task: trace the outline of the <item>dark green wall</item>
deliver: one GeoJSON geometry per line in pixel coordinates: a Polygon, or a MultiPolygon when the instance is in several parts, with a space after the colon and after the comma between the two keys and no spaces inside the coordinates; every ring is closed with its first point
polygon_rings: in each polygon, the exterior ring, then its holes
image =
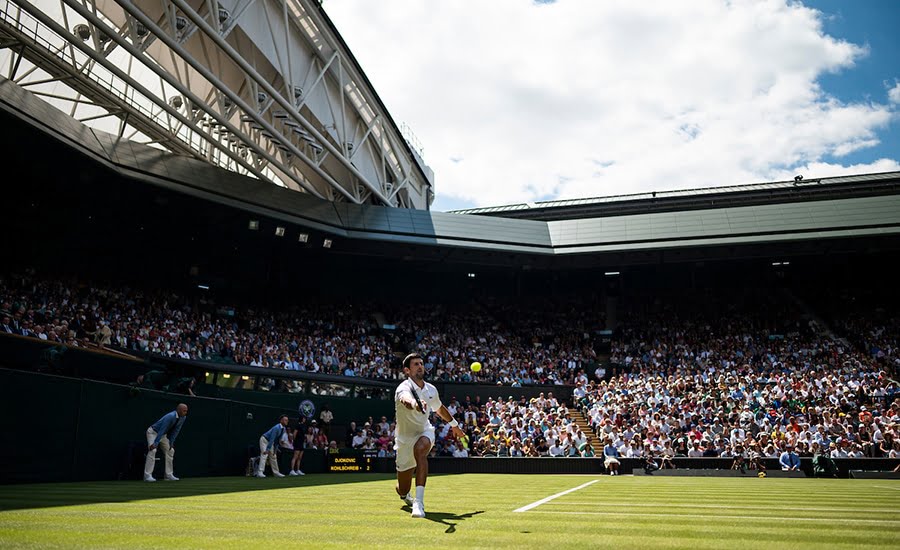
{"type": "MultiPolygon", "coordinates": [[[[6,441],[0,460],[0,483],[19,482],[117,479],[140,477],[146,443],[146,428],[181,402],[189,404],[188,418],[176,442],[175,475],[190,477],[218,475],[239,475],[244,472],[250,452],[258,452],[259,436],[277,422],[281,408],[225,400],[198,397],[194,398],[154,391],[136,390],[128,386],[19,371],[0,369],[0,425],[6,441]]],[[[304,460],[304,467],[311,471],[322,471],[322,458],[310,453],[304,460]]]]}

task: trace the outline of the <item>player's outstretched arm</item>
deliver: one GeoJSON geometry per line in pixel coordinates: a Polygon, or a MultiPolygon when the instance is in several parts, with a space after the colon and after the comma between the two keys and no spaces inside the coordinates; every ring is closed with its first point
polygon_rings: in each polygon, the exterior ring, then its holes
{"type": "Polygon", "coordinates": [[[442,419],[449,423],[450,423],[452,432],[458,437],[462,437],[466,434],[459,428],[458,423],[452,416],[443,404],[436,412],[442,419]]]}
{"type": "Polygon", "coordinates": [[[410,410],[416,408],[416,401],[411,392],[406,390],[402,391],[398,391],[396,398],[404,407],[410,410]]]}

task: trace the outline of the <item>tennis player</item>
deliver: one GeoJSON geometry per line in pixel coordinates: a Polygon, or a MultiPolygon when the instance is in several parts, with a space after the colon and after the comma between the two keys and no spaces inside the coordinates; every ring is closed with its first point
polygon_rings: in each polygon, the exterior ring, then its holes
{"type": "Polygon", "coordinates": [[[454,434],[459,438],[464,435],[457,422],[442,404],[435,386],[424,381],[425,370],[423,358],[419,354],[413,353],[405,357],[402,364],[406,379],[395,390],[395,404],[396,420],[395,437],[396,465],[398,482],[396,489],[401,498],[412,507],[412,518],[425,518],[424,493],[428,471],[427,457],[434,444],[435,430],[428,420],[432,411],[449,423],[454,434]],[[409,495],[414,472],[416,477],[415,498],[409,495]]]}

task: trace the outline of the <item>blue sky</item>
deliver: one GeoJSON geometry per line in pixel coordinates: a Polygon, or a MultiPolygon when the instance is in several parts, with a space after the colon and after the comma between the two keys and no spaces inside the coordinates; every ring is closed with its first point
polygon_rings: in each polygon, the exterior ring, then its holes
{"type": "MultiPolygon", "coordinates": [[[[826,14],[823,19],[824,29],[827,33],[868,47],[868,55],[858,60],[853,68],[834,74],[824,74],[819,79],[821,86],[842,101],[864,101],[871,100],[883,102],[889,86],[893,86],[900,77],[900,34],[897,29],[900,19],[900,2],[893,0],[874,0],[856,1],[834,0],[812,0],[804,3],[826,14]]],[[[848,155],[844,160],[854,164],[870,162],[875,159],[885,157],[900,159],[900,121],[896,121],[879,133],[880,144],[848,155]]],[[[826,159],[833,162],[834,158],[826,155],[826,159]]]]}
{"type": "Polygon", "coordinates": [[[328,0],[324,5],[396,121],[408,123],[425,149],[425,160],[437,174],[435,210],[785,180],[802,173],[806,178],[900,170],[900,38],[895,28],[900,19],[900,1],[776,0],[644,0],[637,2],[622,0],[511,0],[432,2],[417,0],[328,0]]]}

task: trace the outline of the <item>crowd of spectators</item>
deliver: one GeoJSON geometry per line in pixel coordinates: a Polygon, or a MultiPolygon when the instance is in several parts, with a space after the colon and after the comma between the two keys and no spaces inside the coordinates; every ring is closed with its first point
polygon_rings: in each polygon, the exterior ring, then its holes
{"type": "MultiPolygon", "coordinates": [[[[429,379],[518,385],[537,384],[575,385],[575,404],[590,421],[593,433],[580,432],[568,409],[549,394],[528,400],[450,401],[448,407],[467,432],[464,440],[445,439],[449,428],[441,422],[435,454],[462,456],[591,456],[597,448],[612,449],[617,457],[653,457],[671,466],[675,457],[734,457],[751,461],[784,455],[847,457],[897,457],[900,447],[896,374],[900,369],[900,317],[874,293],[837,291],[805,307],[782,292],[710,290],[673,295],[631,296],[619,306],[619,327],[611,346],[611,376],[596,377],[595,330],[606,322],[589,302],[568,299],[406,307],[393,304],[327,304],[273,310],[218,303],[204,295],[184,296],[169,292],[61,278],[46,279],[27,272],[0,277],[0,331],[72,346],[109,347],[174,357],[387,380],[403,376],[393,365],[396,356],[414,349],[424,355],[429,379]],[[478,375],[468,368],[473,359],[485,365],[478,375]],[[811,309],[822,311],[822,319],[809,314],[811,309]]],[[[351,426],[346,441],[331,440],[322,426],[304,426],[301,433],[307,448],[352,447],[390,457],[393,429],[388,421],[351,426]]]]}
{"type": "Polygon", "coordinates": [[[726,303],[712,295],[688,305],[676,298],[647,300],[632,307],[621,337],[613,343],[613,360],[624,368],[609,380],[592,381],[575,389],[576,400],[604,445],[612,444],[622,457],[658,457],[670,463],[675,456],[698,457],[781,458],[785,452],[803,456],[823,454],[833,457],[897,457],[900,405],[892,399],[900,390],[890,375],[896,371],[896,333],[880,332],[879,348],[859,348],[832,335],[819,322],[803,313],[781,296],[748,293],[733,295],[726,303]]]}
{"type": "Polygon", "coordinates": [[[394,437],[395,423],[389,420],[386,416],[382,416],[379,421],[370,416],[364,421],[350,423],[347,429],[343,447],[369,453],[378,457],[395,457],[394,444],[394,437]]]}
{"type": "Polygon", "coordinates": [[[418,308],[397,312],[398,325],[413,334],[414,348],[425,358],[425,367],[431,379],[441,381],[463,381],[496,382],[512,386],[573,384],[576,376],[595,364],[597,356],[594,346],[596,329],[604,327],[604,317],[582,300],[568,299],[519,301],[514,304],[492,301],[454,306],[443,305],[418,308]],[[469,365],[477,359],[484,367],[478,376],[470,371],[469,365]]]}
{"type": "MultiPolygon", "coordinates": [[[[489,399],[484,402],[478,397],[466,396],[461,402],[454,395],[445,404],[449,412],[457,419],[466,435],[462,440],[452,436],[449,424],[436,417],[431,418],[436,427],[436,440],[431,456],[467,457],[471,456],[494,457],[594,457],[593,434],[585,434],[576,424],[568,408],[549,392],[545,395],[542,391],[539,397],[501,400],[489,399]]],[[[300,417],[284,436],[281,446],[286,449],[317,449],[335,453],[349,449],[365,452],[377,457],[393,457],[395,423],[386,416],[350,422],[346,425],[332,426],[333,414],[325,407],[316,418],[300,417]]]]}
{"type": "Polygon", "coordinates": [[[856,288],[852,289],[824,289],[811,293],[810,299],[815,305],[815,309],[820,312],[834,335],[841,338],[858,350],[870,361],[893,372],[900,372],[900,317],[897,313],[900,302],[900,297],[871,288],[856,288]]]}
{"type": "MultiPolygon", "coordinates": [[[[449,425],[436,416],[432,418],[436,428],[436,442],[431,455],[460,457],[479,456],[492,457],[593,456],[592,435],[583,433],[575,423],[567,407],[548,392],[546,398],[543,392],[539,397],[502,400],[489,399],[484,402],[478,397],[467,396],[461,402],[453,395],[445,404],[448,410],[460,423],[460,427],[467,435],[461,440],[452,436],[449,425]]],[[[369,453],[378,457],[394,457],[394,422],[384,415],[380,420],[370,417],[364,420],[351,422],[346,426],[345,437],[329,440],[322,430],[323,423],[300,418],[296,433],[312,434],[305,448],[352,449],[369,453]]]]}
{"type": "Polygon", "coordinates": [[[590,328],[599,325],[595,315],[575,302],[550,304],[509,304],[438,305],[409,308],[394,304],[366,304],[332,303],[274,310],[217,303],[208,295],[187,296],[161,290],[150,290],[63,278],[45,279],[29,272],[0,277],[0,332],[23,335],[75,347],[93,346],[179,358],[396,381],[403,375],[392,363],[413,348],[423,354],[431,380],[506,384],[516,386],[527,384],[572,384],[577,373],[595,360],[590,328]],[[478,360],[485,365],[478,375],[469,369],[470,362],[478,360]],[[524,314],[534,306],[543,314],[536,320],[524,314]]]}
{"type": "Polygon", "coordinates": [[[521,397],[517,400],[511,396],[506,400],[489,398],[483,404],[478,396],[474,400],[467,396],[461,403],[454,395],[445,406],[458,421],[466,436],[461,440],[451,436],[449,424],[442,422],[436,427],[438,437],[433,453],[440,456],[466,457],[470,456],[493,457],[593,457],[594,453],[592,444],[593,434],[585,434],[580,428],[564,403],[560,403],[551,391],[532,398],[521,397]]]}
{"type": "MultiPolygon", "coordinates": [[[[611,457],[643,459],[657,467],[675,467],[678,457],[717,457],[733,459],[736,467],[760,467],[764,459],[778,459],[787,470],[798,457],[900,457],[900,387],[892,377],[897,371],[897,323],[890,315],[848,317],[853,324],[836,324],[840,331],[852,325],[860,330],[847,338],[839,337],[782,295],[748,292],[716,294],[637,298],[630,303],[620,331],[612,346],[613,377],[589,380],[582,372],[575,380],[574,402],[589,421],[594,433],[581,434],[565,406],[544,399],[497,401],[459,406],[455,416],[465,426],[468,441],[447,441],[437,447],[438,454],[459,454],[461,450],[475,456],[583,456],[597,452],[583,444],[595,436],[598,448],[611,457]]],[[[607,461],[611,472],[617,467],[615,459],[607,461]]]]}
{"type": "Polygon", "coordinates": [[[383,415],[379,422],[370,417],[363,422],[352,421],[347,425],[333,423],[334,416],[326,405],[316,418],[308,418],[301,415],[285,432],[280,443],[281,450],[299,452],[309,450],[320,450],[334,454],[350,449],[369,453],[373,456],[384,457],[396,456],[393,449],[395,424],[383,415]]]}

